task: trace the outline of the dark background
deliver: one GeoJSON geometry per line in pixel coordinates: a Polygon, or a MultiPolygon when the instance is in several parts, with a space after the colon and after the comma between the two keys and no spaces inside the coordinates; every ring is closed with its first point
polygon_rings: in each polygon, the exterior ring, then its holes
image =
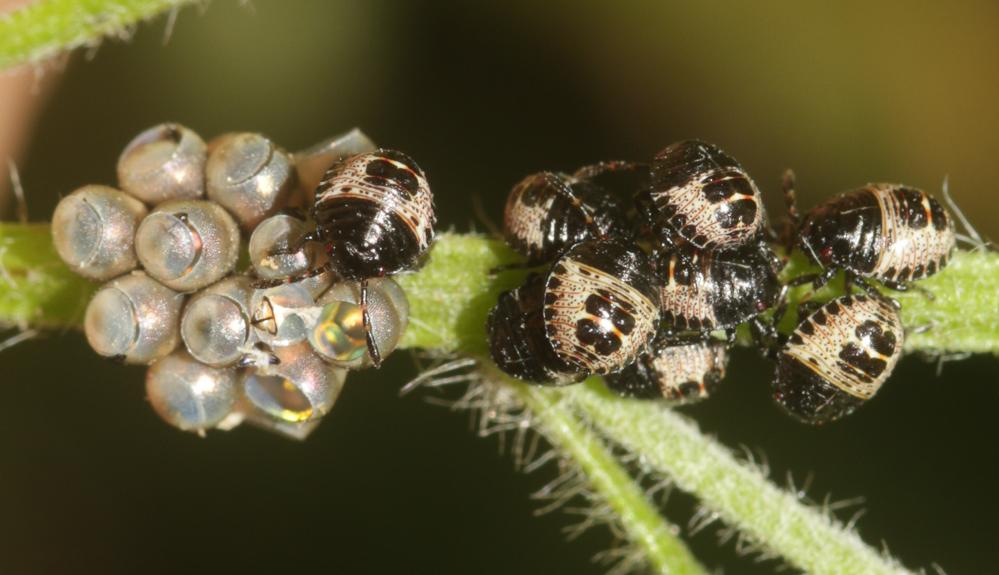
{"type": "MultiPolygon", "coordinates": [[[[411,153],[430,174],[443,226],[467,231],[473,223],[470,197],[477,194],[497,221],[508,188],[525,174],[542,169],[565,169],[607,158],[645,158],[669,142],[692,136],[716,142],[740,159],[764,190],[772,213],[781,214],[777,184],[782,168],[797,168],[803,205],[869,181],[902,181],[934,192],[948,173],[954,195],[984,232],[998,237],[994,160],[999,154],[999,8],[987,1],[953,6],[900,2],[801,6],[794,2],[758,4],[516,2],[497,7],[461,2],[256,2],[249,6],[226,0],[181,13],[171,39],[163,46],[164,20],[142,26],[129,44],[107,43],[88,61],[77,57],[42,117],[22,173],[34,219],[47,219],[58,197],[85,183],[113,183],[116,154],[136,132],[160,121],[179,121],[207,136],[230,130],[256,130],[295,150],[356,125],[382,144],[411,153]]],[[[589,558],[613,539],[603,527],[567,544],[559,530],[575,519],[558,512],[537,518],[529,494],[555,476],[551,467],[529,476],[517,473],[494,439],[480,440],[469,431],[467,415],[426,404],[419,396],[397,397],[397,389],[417,372],[406,353],[397,353],[381,371],[354,373],[332,414],[306,443],[294,443],[249,428],[197,438],[162,425],[143,400],[143,369],[115,367],[92,354],[79,333],[51,334],[0,355],[0,573],[383,572],[525,573],[602,572],[589,558]]],[[[745,350],[736,352],[725,390],[705,405],[684,410],[728,446],[745,445],[765,453],[777,481],[813,473],[813,498],[865,496],[867,513],[858,525],[866,542],[887,546],[911,568],[938,563],[951,574],[987,572],[999,559],[995,409],[999,392],[999,363],[993,356],[948,363],[941,374],[917,357],[906,358],[876,400],[848,420],[822,429],[805,428],[781,416],[766,395],[771,368],[745,350]]],[[[719,547],[713,527],[688,539],[702,562],[730,573],[770,573],[778,566],[738,557],[731,542],[719,547]]],[[[691,501],[675,494],[665,510],[674,522],[687,525],[691,501]]]]}

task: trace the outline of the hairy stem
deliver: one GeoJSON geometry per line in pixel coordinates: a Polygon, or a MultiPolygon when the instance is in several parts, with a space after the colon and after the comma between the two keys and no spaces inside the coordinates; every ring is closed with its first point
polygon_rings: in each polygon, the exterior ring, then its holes
{"type": "Polygon", "coordinates": [[[48,328],[67,328],[79,326],[87,302],[97,286],[72,273],[60,260],[52,244],[48,224],[17,225],[0,223],[0,325],[34,326],[48,328]]]}
{"type": "Polygon", "coordinates": [[[172,8],[177,9],[196,0],[40,0],[22,8],[0,16],[0,70],[19,64],[43,60],[61,52],[85,46],[95,46],[105,37],[123,37],[132,26],[172,8]]]}
{"type": "Polygon", "coordinates": [[[669,525],[647,498],[642,490],[617,461],[602,440],[584,426],[562,398],[562,394],[554,390],[535,387],[504,377],[505,382],[512,386],[520,400],[530,409],[543,434],[565,456],[572,459],[584,473],[591,486],[615,513],[629,540],[642,551],[647,562],[657,573],[682,574],[698,574],[706,572],[675,534],[680,530],[669,525]]]}
{"type": "Polygon", "coordinates": [[[729,450],[702,434],[694,423],[674,411],[656,403],[620,400],[613,397],[595,381],[564,390],[563,397],[574,405],[608,437],[632,452],[641,453],[650,466],[672,478],[678,487],[697,496],[706,507],[774,554],[782,556],[792,565],[813,574],[855,573],[874,574],[906,573],[900,565],[864,544],[858,535],[827,514],[805,505],[793,494],[776,487],[758,469],[737,460],[729,450]]]}

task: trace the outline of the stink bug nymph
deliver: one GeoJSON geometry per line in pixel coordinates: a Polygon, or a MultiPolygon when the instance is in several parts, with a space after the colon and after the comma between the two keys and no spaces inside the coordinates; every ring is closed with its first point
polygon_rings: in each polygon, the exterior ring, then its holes
{"type": "Polygon", "coordinates": [[[374,367],[380,365],[381,357],[370,329],[371,322],[367,309],[368,279],[385,276],[415,268],[427,251],[434,238],[436,219],[433,197],[425,174],[411,158],[398,151],[382,149],[374,152],[356,155],[335,164],[328,170],[316,190],[315,204],[310,212],[316,223],[316,229],[303,237],[301,241],[318,241],[324,243],[332,269],[344,279],[360,283],[360,300],[368,350],[374,367]]]}
{"type": "Polygon", "coordinates": [[[728,348],[723,342],[711,340],[675,345],[662,340],[653,346],[652,352],[641,355],[636,362],[617,373],[605,376],[605,383],[610,390],[621,396],[639,399],[664,399],[681,403],[691,403],[705,399],[714,393],[724,377],[728,359],[728,348]]]}
{"type": "Polygon", "coordinates": [[[874,395],[888,378],[901,355],[904,338],[904,331],[896,309],[885,298],[862,295],[846,295],[830,301],[802,319],[783,345],[771,351],[776,355],[777,368],[772,387],[775,401],[793,417],[805,423],[823,424],[848,415],[874,395]]]}
{"type": "Polygon", "coordinates": [[[632,363],[647,347],[655,333],[658,314],[657,296],[651,265],[646,255],[636,245],[616,240],[593,240],[577,244],[558,259],[546,275],[532,274],[523,286],[503,293],[490,314],[487,324],[490,352],[497,365],[506,373],[527,381],[560,385],[577,382],[594,373],[603,374],[615,372],[632,363]]]}
{"type": "MultiPolygon", "coordinates": [[[[871,184],[827,200],[807,213],[797,227],[796,239],[799,247],[810,259],[824,268],[822,274],[797,277],[795,283],[811,281],[818,286],[828,281],[839,270],[846,270],[849,279],[870,290],[862,278],[876,279],[892,290],[903,291],[909,289],[909,282],[931,276],[946,265],[956,244],[953,220],[938,201],[922,190],[898,184],[871,184]]],[[[785,176],[785,195],[792,224],[799,219],[794,204],[793,174],[785,176]]]]}
{"type": "Polygon", "coordinates": [[[715,330],[725,330],[732,340],[737,325],[755,318],[779,301],[783,290],[778,278],[781,263],[766,242],[758,242],[730,250],[716,251],[696,249],[688,244],[659,252],[656,263],[660,286],[661,326],[664,336],[670,339],[684,331],[699,332],[703,337],[715,330]]]}
{"type": "Polygon", "coordinates": [[[549,262],[580,241],[610,237],[626,237],[630,234],[621,201],[588,179],[552,172],[541,172],[528,176],[515,185],[508,196],[504,214],[504,234],[507,241],[517,252],[527,257],[527,265],[534,265],[549,262]]]}
{"type": "Polygon", "coordinates": [[[766,227],[761,195],[755,183],[736,160],[716,146],[695,139],[672,144],[657,154],[651,164],[651,183],[636,195],[636,204],[642,223],[656,240],[665,245],[671,245],[683,240],[701,249],[722,249],[733,248],[762,238],[766,227]]]}

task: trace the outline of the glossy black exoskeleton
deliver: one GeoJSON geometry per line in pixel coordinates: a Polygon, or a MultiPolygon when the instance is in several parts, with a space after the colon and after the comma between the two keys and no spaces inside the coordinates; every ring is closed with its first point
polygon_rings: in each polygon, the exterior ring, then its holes
{"type": "Polygon", "coordinates": [[[317,188],[311,214],[317,228],[300,241],[322,241],[329,256],[331,269],[343,278],[360,282],[360,301],[369,354],[376,368],[380,363],[381,357],[370,331],[370,319],[367,309],[367,280],[413,269],[417,266],[434,239],[436,219],[433,197],[425,174],[408,155],[393,150],[381,149],[374,152],[356,155],[334,164],[326,173],[317,188]]]}
{"type": "Polygon", "coordinates": [[[621,201],[590,181],[562,173],[540,172],[526,177],[513,188],[508,196],[504,214],[504,236],[512,248],[527,258],[527,265],[536,265],[552,261],[573,245],[585,240],[612,237],[628,237],[629,231],[621,201]]]}
{"type": "Polygon", "coordinates": [[[789,172],[785,178],[785,196],[792,223],[797,227],[793,240],[807,257],[823,267],[823,272],[795,278],[793,284],[812,282],[816,288],[827,282],[840,270],[845,271],[849,282],[856,283],[873,295],[877,293],[864,279],[874,279],[897,291],[907,291],[910,286],[909,282],[933,275],[947,264],[956,243],[953,220],[938,201],[922,190],[898,184],[872,184],[834,197],[817,206],[801,218],[796,211],[793,175],[789,172]]]}
{"type": "MultiPolygon", "coordinates": [[[[802,422],[816,425],[834,421],[851,413],[874,395],[888,378],[901,355],[904,341],[904,332],[897,310],[886,298],[858,294],[842,296],[823,305],[815,305],[809,314],[803,307],[799,314],[799,322],[792,334],[771,342],[767,349],[768,353],[778,363],[771,389],[775,400],[790,416],[802,422]]],[[[781,318],[778,312],[775,322],[781,318]]]]}
{"type": "Polygon", "coordinates": [[[531,274],[522,287],[502,293],[486,324],[490,351],[496,364],[509,375],[536,383],[562,385],[580,381],[590,375],[612,373],[628,365],[645,350],[655,333],[658,314],[657,293],[652,266],[647,256],[634,243],[615,240],[589,240],[575,245],[558,259],[547,274],[531,274]]]}
{"type": "Polygon", "coordinates": [[[729,249],[761,240],[767,226],[760,193],[755,183],[736,160],[716,146],[696,140],[676,142],[655,155],[651,168],[650,183],[634,197],[643,229],[660,244],[667,246],[685,242],[702,249],[729,249]]]}
{"type": "Polygon", "coordinates": [[[705,399],[714,394],[725,375],[728,358],[727,346],[722,342],[711,340],[676,345],[660,339],[648,353],[642,354],[635,363],[614,374],[607,375],[604,379],[608,388],[620,396],[641,399],[663,399],[680,403],[691,403],[705,399]]]}
{"type": "Polygon", "coordinates": [[[783,289],[778,277],[782,265],[767,243],[757,242],[732,249],[719,251],[701,250],[689,245],[682,245],[661,251],[656,258],[657,273],[660,283],[661,330],[666,339],[673,339],[683,332],[695,332],[704,338],[713,330],[725,330],[731,339],[738,324],[755,319],[765,310],[777,304],[782,299],[783,289]]]}

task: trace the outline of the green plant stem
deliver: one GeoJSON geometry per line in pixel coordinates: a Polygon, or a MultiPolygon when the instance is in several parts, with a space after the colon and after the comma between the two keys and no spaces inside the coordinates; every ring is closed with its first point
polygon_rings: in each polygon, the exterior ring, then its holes
{"type": "MultiPolygon", "coordinates": [[[[518,261],[518,256],[501,242],[474,235],[444,233],[439,237],[425,266],[419,272],[397,276],[411,303],[411,321],[401,346],[453,352],[483,354],[486,350],[483,325],[500,292],[519,285],[527,271],[517,269],[491,274],[495,267],[518,261]]],[[[928,326],[927,332],[906,337],[905,350],[935,353],[999,353],[999,255],[993,252],[956,252],[948,268],[918,283],[934,295],[933,301],[916,291],[906,293],[886,292],[901,301],[903,322],[908,328],[928,326]]],[[[96,286],[66,269],[53,249],[47,224],[0,224],[0,325],[25,322],[44,327],[77,327],[82,318],[81,309],[96,286]],[[15,279],[14,285],[4,281],[4,272],[15,279]]],[[[786,278],[815,270],[796,254],[783,272],[786,278]]],[[[810,298],[821,301],[842,293],[842,279],[837,279],[810,298]]],[[[807,285],[792,290],[789,299],[792,308],[811,290],[807,285]]]]}
{"type": "Polygon", "coordinates": [[[906,572],[901,566],[864,544],[857,534],[826,514],[802,504],[795,495],[775,486],[758,469],[737,460],[730,451],[702,434],[694,423],[674,411],[656,403],[620,400],[613,397],[596,381],[564,390],[563,397],[581,410],[607,437],[633,452],[642,454],[647,464],[670,477],[680,489],[695,494],[705,506],[755,541],[761,542],[768,551],[783,556],[791,565],[813,574],[865,573],[871,575],[906,572]]]}
{"type": "MultiPolygon", "coordinates": [[[[901,315],[903,323],[907,328],[929,328],[919,333],[907,333],[904,347],[907,352],[918,351],[937,354],[960,353],[999,353],[999,265],[999,253],[983,251],[974,252],[958,251],[944,270],[916,284],[932,295],[916,290],[903,293],[883,289],[882,292],[898,300],[902,306],[901,315]]],[[[819,270],[806,262],[800,254],[795,254],[782,274],[785,279],[819,270]]],[[[824,301],[843,293],[842,274],[825,287],[809,299],[824,301]]],[[[807,297],[812,288],[807,285],[793,289],[788,297],[792,305],[807,297]]],[[[789,316],[783,326],[789,329],[795,319],[789,316]]]]}
{"type": "Polygon", "coordinates": [[[19,64],[40,61],[62,52],[85,46],[96,46],[104,37],[120,37],[126,34],[130,27],[170,9],[177,9],[196,0],[41,0],[0,16],[0,70],[19,64]]]}
{"type": "Polygon", "coordinates": [[[82,320],[86,304],[97,286],[70,271],[60,260],[52,244],[48,224],[17,225],[0,223],[0,325],[31,326],[56,329],[77,327],[82,320]]]}
{"type": "Polygon", "coordinates": [[[565,456],[570,457],[583,472],[591,486],[614,511],[629,540],[642,551],[649,564],[660,574],[698,574],[706,572],[675,534],[680,530],[669,525],[650,502],[641,489],[616,460],[602,440],[580,423],[578,418],[561,398],[562,394],[556,390],[544,389],[503,378],[515,391],[520,400],[531,410],[543,433],[565,456]]]}

